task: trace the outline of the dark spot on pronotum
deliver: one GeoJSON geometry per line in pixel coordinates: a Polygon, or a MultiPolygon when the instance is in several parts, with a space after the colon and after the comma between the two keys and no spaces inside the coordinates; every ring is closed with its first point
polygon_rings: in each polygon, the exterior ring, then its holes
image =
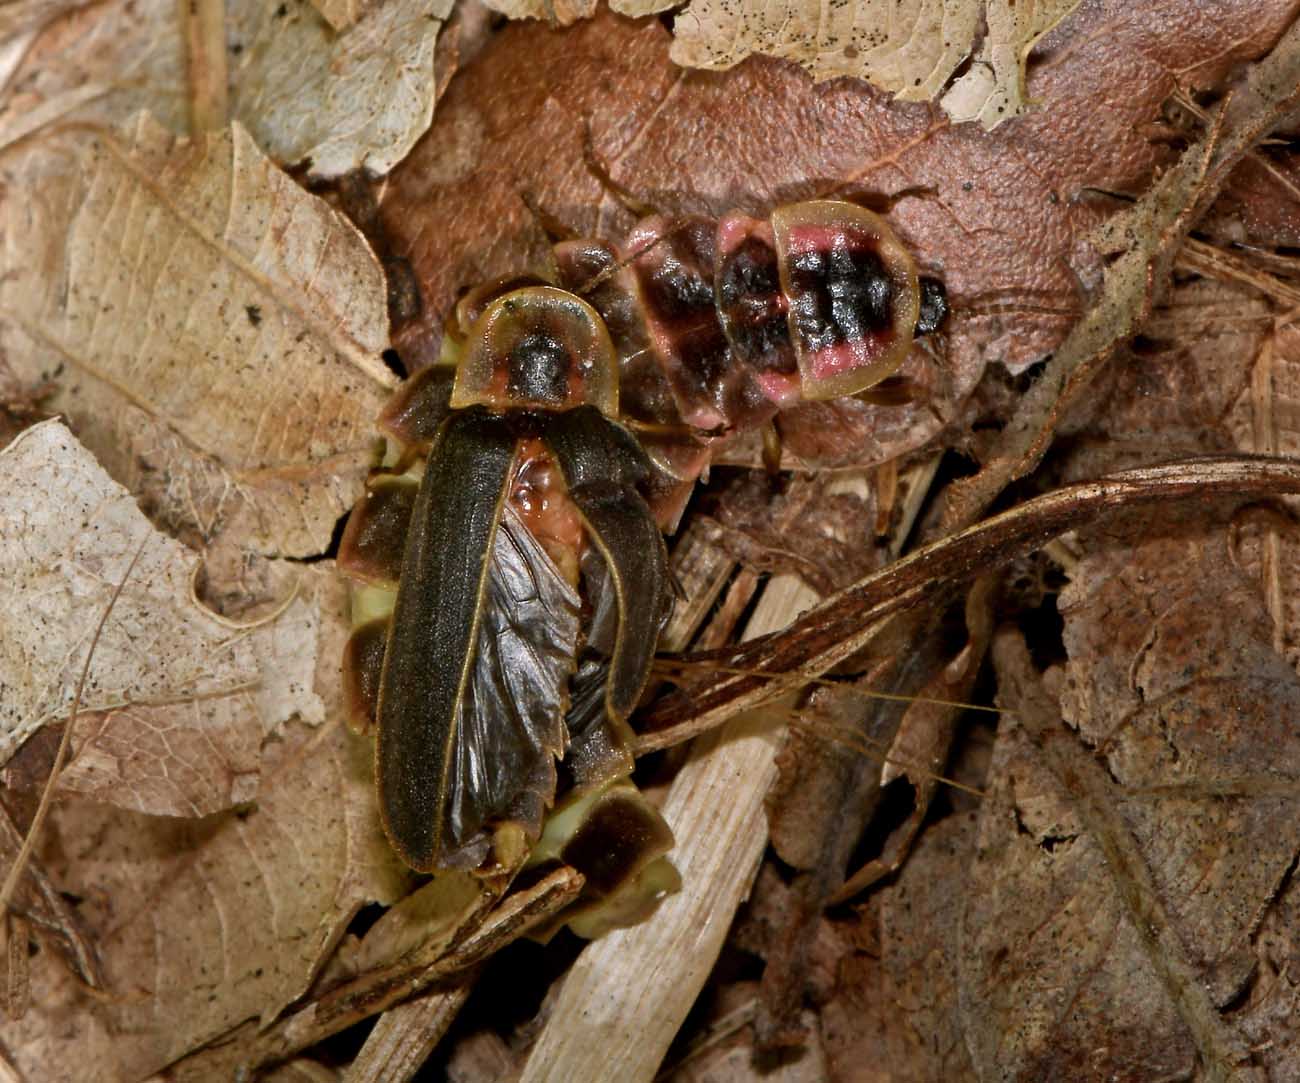
{"type": "Polygon", "coordinates": [[[520,338],[511,351],[508,363],[507,392],[510,398],[527,402],[560,404],[566,400],[571,355],[561,342],[548,333],[538,331],[529,333],[520,338]]]}

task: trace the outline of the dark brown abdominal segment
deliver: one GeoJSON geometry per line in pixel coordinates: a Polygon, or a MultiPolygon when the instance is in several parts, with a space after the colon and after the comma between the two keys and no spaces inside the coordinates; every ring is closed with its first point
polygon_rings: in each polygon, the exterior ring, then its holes
{"type": "Polygon", "coordinates": [[[770,223],[733,213],[718,221],[718,259],[715,288],[718,311],[734,357],[753,372],[767,400],[784,406],[798,399],[799,373],[788,322],[788,305],[781,288],[779,265],[770,223]]]}
{"type": "Polygon", "coordinates": [[[402,444],[427,449],[450,410],[449,403],[455,371],[451,366],[435,365],[423,369],[402,384],[385,406],[379,417],[379,428],[402,444]]]}
{"type": "Polygon", "coordinates": [[[561,851],[562,860],[584,873],[588,895],[598,897],[611,894],[626,882],[630,870],[639,869],[654,857],[666,852],[673,844],[673,837],[665,822],[642,802],[615,791],[594,807],[588,818],[561,851]]]}
{"type": "Polygon", "coordinates": [[[371,734],[376,726],[378,696],[389,623],[388,618],[379,618],[368,622],[353,631],[345,647],[342,669],[344,699],[349,727],[358,734],[371,734]]]}
{"type": "Polygon", "coordinates": [[[341,540],[337,561],[339,570],[350,577],[363,582],[393,586],[397,584],[401,569],[402,553],[418,489],[416,482],[401,476],[382,475],[368,481],[365,492],[350,514],[341,540]]]}
{"type": "Polygon", "coordinates": [[[715,223],[705,219],[670,220],[655,216],[638,224],[627,242],[628,258],[649,339],[673,393],[678,413],[687,424],[703,430],[727,428],[764,400],[750,373],[734,358],[719,319],[715,297],[715,223]]]}

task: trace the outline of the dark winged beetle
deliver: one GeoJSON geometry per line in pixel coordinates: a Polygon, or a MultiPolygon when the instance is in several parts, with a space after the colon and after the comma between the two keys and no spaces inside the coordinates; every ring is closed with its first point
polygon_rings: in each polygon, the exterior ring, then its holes
{"type": "MultiPolygon", "coordinates": [[[[587,799],[544,853],[581,869],[597,897],[663,891],[671,877],[648,875],[671,845],[671,831],[626,780],[632,765],[627,719],[646,685],[657,641],[672,602],[662,527],[674,526],[687,494],[718,445],[798,400],[864,393],[900,368],[915,336],[938,328],[947,312],[942,285],[918,275],[914,262],[882,217],[854,203],[827,200],[785,204],[764,220],[732,212],[719,220],[651,215],[641,220],[620,249],[593,238],[560,237],[542,271],[493,280],[466,293],[447,322],[443,361],[408,380],[381,414],[380,426],[398,445],[371,479],[347,526],[338,559],[345,573],[360,581],[344,670],[357,726],[377,733],[376,772],[382,822],[396,851],[414,870],[499,867],[517,862],[538,837],[558,784],[567,789],[566,808],[587,799]]],[[[639,918],[646,906],[632,901],[617,920],[639,918]]]]}

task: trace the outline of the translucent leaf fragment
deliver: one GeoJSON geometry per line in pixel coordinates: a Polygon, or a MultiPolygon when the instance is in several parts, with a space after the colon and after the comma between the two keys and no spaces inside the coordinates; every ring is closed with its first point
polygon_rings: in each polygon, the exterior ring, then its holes
{"type": "Polygon", "coordinates": [[[986,14],[988,33],[970,68],[941,99],[941,106],[957,122],[976,120],[988,131],[1003,121],[1024,112],[1028,105],[1024,86],[1025,64],[1029,54],[1038,40],[1077,7],[1078,0],[1034,0],[1018,3],[1014,0],[988,0],[986,14]]]}
{"type": "Polygon", "coordinates": [[[63,787],[121,807],[157,815],[204,816],[257,797],[262,742],[293,714],[319,724],[326,709],[313,687],[321,612],[313,599],[301,595],[274,620],[255,630],[230,629],[190,600],[190,580],[196,556],[151,526],[129,493],[107,475],[60,421],[49,421],[22,432],[0,455],[0,754],[2,761],[43,725],[66,718],[98,615],[142,541],[144,550],[99,639],[82,704],[81,716],[72,761],[61,779],[63,787]]]}
{"type": "Polygon", "coordinates": [[[591,18],[597,7],[597,0],[485,0],[486,6],[511,19],[533,18],[545,20],[559,26],[567,26],[581,19],[591,18]]]}
{"type": "Polygon", "coordinates": [[[955,100],[965,112],[943,103],[955,120],[980,119],[988,128],[1024,109],[1024,61],[1036,41],[1074,8],[1078,0],[1048,0],[1017,5],[1008,0],[865,0],[859,3],[828,6],[811,0],[785,0],[760,6],[729,3],[725,0],[695,0],[676,20],[671,59],[684,66],[717,69],[730,68],[752,54],[775,56],[802,64],[818,81],[844,76],[862,77],[904,100],[926,101],[936,97],[972,50],[977,35],[987,21],[988,33],[975,68],[956,85],[964,88],[955,100]],[[987,68],[987,86],[981,81],[987,68]]]}
{"type": "Polygon", "coordinates": [[[313,178],[331,178],[358,169],[382,175],[405,156],[432,119],[437,84],[434,75],[434,48],[438,34],[453,5],[451,0],[423,0],[413,3],[393,1],[367,7],[342,34],[333,19],[348,17],[350,4],[325,5],[320,13],[304,5],[249,4],[232,26],[242,47],[239,67],[232,75],[232,108],[272,156],[284,163],[310,161],[309,173],[313,178]]]}
{"type": "Polygon", "coordinates": [[[266,555],[307,555],[322,551],[369,461],[372,419],[392,378],[379,357],[388,340],[383,272],[355,227],[281,173],[239,125],[193,140],[179,140],[142,113],[122,133],[76,129],[41,141],[17,161],[11,155],[3,206],[9,225],[0,255],[0,348],[24,385],[53,385],[49,407],[71,417],[80,437],[113,475],[151,500],[158,519],[211,542],[217,534],[236,537],[266,555]]]}

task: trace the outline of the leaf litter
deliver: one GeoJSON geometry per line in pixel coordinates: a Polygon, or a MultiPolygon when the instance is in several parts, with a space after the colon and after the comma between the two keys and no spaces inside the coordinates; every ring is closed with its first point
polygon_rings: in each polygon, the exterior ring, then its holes
{"type": "MultiPolygon", "coordinates": [[[[5,771],[20,828],[113,567],[120,572],[126,523],[160,530],[148,548],[168,555],[106,626],[99,685],[72,731],[74,755],[33,873],[76,900],[73,913],[33,908],[30,1008],[0,1031],[6,1058],[31,1076],[61,1065],[101,1064],[101,1078],[140,1078],[175,1061],[174,1079],[286,1061],[279,1074],[332,1077],[322,1062],[291,1057],[435,980],[453,982],[388,1014],[361,1055],[383,1079],[381,1043],[409,1048],[405,1079],[427,1052],[420,1027],[441,1031],[467,999],[466,969],[519,933],[573,886],[557,883],[509,900],[475,935],[493,901],[471,892],[427,926],[413,900],[359,938],[346,930],[357,909],[396,902],[409,886],[376,830],[367,749],[343,732],[335,663],[345,630],[344,598],[323,567],[287,560],[321,553],[370,465],[370,421],[390,382],[380,265],[341,216],[304,194],[271,161],[380,171],[403,158],[424,104],[392,92],[414,129],[372,115],[345,77],[324,96],[356,112],[304,125],[294,107],[316,102],[319,83],[260,84],[254,62],[228,56],[238,126],[179,141],[139,106],[183,132],[191,110],[178,46],[160,18],[135,9],[110,66],[88,60],[110,24],[90,10],[16,20],[1,118],[7,192],[41,193],[5,209],[6,274],[0,291],[13,418],[63,412],[69,432],[48,422],[4,454],[30,454],[37,438],[68,446],[37,461],[38,473],[11,474],[9,498],[26,508],[80,478],[101,496],[90,521],[119,524],[105,549],[47,513],[54,548],[5,549],[17,604],[48,605],[60,632],[45,642],[16,620],[4,679],[24,671],[11,745],[34,733],[5,771]],[[145,667],[130,640],[133,625],[182,643],[204,628],[237,665],[209,650],[198,678],[183,652],[156,650],[145,667]],[[93,944],[110,1000],[94,1003],[67,969],[93,944]],[[218,759],[188,742],[200,731],[226,742],[218,759]]],[[[838,763],[839,777],[811,807],[779,806],[772,822],[776,847],[813,889],[767,864],[763,934],[726,944],[726,921],[747,889],[767,833],[760,805],[736,809],[739,836],[691,829],[715,816],[723,793],[764,792],[784,706],[732,723],[732,760],[697,749],[696,766],[667,798],[677,812],[681,864],[696,873],[665,922],[616,935],[586,951],[553,1005],[533,1055],[507,1058],[531,1078],[627,1065],[630,1077],[650,1078],[717,953],[766,960],[768,975],[707,986],[724,1017],[750,1004],[725,1056],[706,1042],[689,1069],[746,1079],[752,1040],[805,1042],[804,1070],[859,1079],[863,1063],[889,1063],[905,1078],[1289,1068],[1294,775],[1276,729],[1294,680],[1291,508],[1275,494],[1295,489],[1294,471],[1242,460],[1132,473],[1124,483],[1068,491],[878,575],[772,640],[699,658],[725,669],[847,665],[850,675],[917,669],[903,690],[962,700],[992,680],[1007,713],[993,730],[949,708],[868,715],[819,692],[797,717],[782,771],[814,773],[838,763]],[[1076,527],[1050,550],[1064,589],[1055,650],[1004,629],[994,635],[990,671],[986,610],[1038,622],[983,579],[993,601],[967,607],[965,637],[942,618],[955,581],[1076,527]],[[885,612],[867,601],[899,590],[925,619],[903,613],[874,637],[846,630],[885,612]],[[1114,517],[1136,497],[1202,499],[1193,513],[1114,517]],[[656,1020],[618,1037],[617,1014],[640,982],[656,1020]],[[1067,1019],[1054,998],[1075,987],[1080,1011],[1067,1019]],[[708,921],[708,944],[673,938],[708,921]],[[1044,906],[1057,921],[1020,931],[1044,906]],[[940,770],[975,792],[943,789],[940,770]]],[[[527,265],[543,243],[520,192],[576,229],[618,239],[632,222],[583,166],[582,140],[629,186],[674,210],[761,212],[778,201],[869,191],[897,197],[890,215],[926,270],[947,283],[955,314],[938,354],[912,359],[929,401],[782,418],[790,466],[869,469],[882,536],[854,529],[843,504],[813,502],[834,542],[893,552],[903,522],[924,542],[976,521],[1012,480],[1030,476],[1040,488],[1146,466],[1177,455],[1290,450],[1291,267],[1282,246],[1293,201],[1289,144],[1264,138],[1286,123],[1296,53],[1292,4],[1225,6],[1193,17],[1175,0],[1149,10],[1085,3],[1042,40],[1025,69],[1032,109],[988,135],[845,80],[816,85],[792,66],[754,58],[726,73],[682,76],[660,25],[605,17],[561,34],[548,26],[508,26],[451,83],[430,132],[380,191],[378,255],[391,280],[404,260],[419,283],[423,309],[394,328],[403,359],[416,367],[437,352],[438,328],[457,287],[527,265]],[[984,464],[963,487],[904,513],[893,504],[893,459],[948,446],[984,464]],[[751,119],[763,140],[736,138],[751,119]]],[[[755,509],[729,519],[726,552],[712,548],[720,624],[699,642],[717,647],[759,586],[759,567],[795,571],[773,523],[755,509]]],[[[767,699],[764,681],[722,673],[682,698],[661,700],[645,717],[677,725],[767,699]]],[[[322,36],[291,37],[316,14],[283,5],[287,43],[297,41],[306,69],[325,56],[322,36]]],[[[341,39],[394,5],[328,8],[341,39]]],[[[1002,55],[1016,81],[1048,10],[1002,55]]],[[[802,561],[823,589],[839,560],[802,561]]],[[[977,61],[996,66],[993,15],[977,61]]],[[[423,52],[397,63],[402,72],[427,73],[423,52]]]]}

